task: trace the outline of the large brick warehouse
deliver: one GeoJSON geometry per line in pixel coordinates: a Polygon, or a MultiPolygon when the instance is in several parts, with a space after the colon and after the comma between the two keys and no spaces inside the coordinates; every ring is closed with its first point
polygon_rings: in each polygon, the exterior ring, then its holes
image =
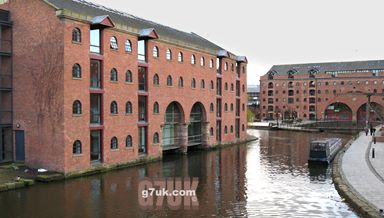
{"type": "Polygon", "coordinates": [[[283,119],[324,120],[351,121],[366,124],[367,115],[367,108],[368,96],[370,96],[370,102],[368,106],[370,112],[368,118],[370,122],[376,121],[380,119],[383,113],[384,99],[384,60],[344,62],[283,65],[276,65],[271,68],[268,73],[264,75],[260,78],[261,88],[260,94],[261,102],[261,114],[263,119],[283,119]]]}
{"type": "Polygon", "coordinates": [[[177,150],[185,153],[190,146],[210,147],[243,141],[246,137],[246,107],[247,103],[246,84],[247,59],[243,56],[237,56],[196,34],[184,32],[95,4],[81,0],[2,0],[0,6],[1,45],[0,52],[0,102],[1,133],[0,146],[0,161],[24,161],[28,166],[66,173],[76,172],[90,169],[94,166],[111,166],[141,160],[160,158],[165,150],[177,150]]]}

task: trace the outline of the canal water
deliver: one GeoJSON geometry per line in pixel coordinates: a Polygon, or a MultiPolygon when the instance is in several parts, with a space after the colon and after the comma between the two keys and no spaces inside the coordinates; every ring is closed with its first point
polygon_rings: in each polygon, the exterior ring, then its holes
{"type": "Polygon", "coordinates": [[[68,218],[72,217],[91,218],[106,217],[117,218],[140,217],[286,217],[358,217],[338,194],[332,182],[330,167],[308,166],[308,145],[311,140],[328,137],[341,137],[345,143],[352,136],[326,133],[311,133],[280,131],[250,130],[248,133],[261,139],[247,144],[211,151],[195,151],[185,155],[166,155],[162,161],[145,165],[67,181],[33,186],[29,188],[0,193],[0,218],[7,218],[68,218]],[[160,209],[145,209],[140,206],[138,186],[143,177],[153,178],[174,177],[198,177],[199,181],[196,193],[199,204],[198,208],[188,208],[182,207],[170,209],[165,199],[160,209]]]}

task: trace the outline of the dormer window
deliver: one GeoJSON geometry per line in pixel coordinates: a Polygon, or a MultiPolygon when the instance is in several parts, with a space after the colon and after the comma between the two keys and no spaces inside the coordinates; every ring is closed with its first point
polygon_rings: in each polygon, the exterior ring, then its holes
{"type": "Polygon", "coordinates": [[[315,76],[318,72],[318,70],[316,69],[312,69],[308,71],[309,77],[310,78],[315,78],[315,76]]]}
{"type": "Polygon", "coordinates": [[[288,79],[294,79],[294,74],[297,72],[295,70],[291,70],[287,72],[288,76],[288,79]]]}
{"type": "Polygon", "coordinates": [[[273,80],[273,78],[276,73],[276,71],[269,71],[268,74],[268,80],[273,80]]]}

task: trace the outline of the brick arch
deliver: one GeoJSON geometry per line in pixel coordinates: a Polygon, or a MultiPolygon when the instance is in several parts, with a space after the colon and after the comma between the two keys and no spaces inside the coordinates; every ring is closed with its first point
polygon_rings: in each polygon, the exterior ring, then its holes
{"type": "MultiPolygon", "coordinates": [[[[359,122],[365,122],[366,118],[366,102],[362,104],[360,104],[360,105],[356,111],[356,120],[359,122]]],[[[372,107],[376,108],[376,112],[378,110],[382,112],[384,112],[384,107],[382,104],[378,103],[375,101],[371,101],[370,103],[371,107],[372,107]]],[[[370,122],[372,121],[376,121],[378,117],[374,112],[371,112],[370,115],[370,122]]]]}
{"type": "Polygon", "coordinates": [[[192,106],[190,110],[189,111],[189,116],[188,116],[189,118],[192,111],[195,107],[199,107],[201,108],[202,116],[203,121],[207,121],[207,115],[205,107],[203,103],[199,102],[195,102],[192,106]]]}
{"type": "Polygon", "coordinates": [[[350,106],[346,103],[338,101],[334,102],[333,102],[327,105],[323,111],[325,120],[353,120],[353,111],[350,106]]]}
{"type": "MultiPolygon", "coordinates": [[[[180,118],[179,122],[181,123],[185,123],[185,115],[184,110],[182,106],[179,102],[175,101],[174,101],[170,103],[169,103],[166,109],[165,113],[168,113],[166,112],[172,108],[170,107],[174,107],[174,106],[178,109],[180,114],[180,118]]],[[[166,116],[165,114],[164,116],[166,116]]]]}

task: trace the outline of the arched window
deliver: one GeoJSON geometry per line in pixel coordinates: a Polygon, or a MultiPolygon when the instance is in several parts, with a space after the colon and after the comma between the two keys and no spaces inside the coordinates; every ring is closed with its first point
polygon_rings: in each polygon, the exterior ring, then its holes
{"type": "Polygon", "coordinates": [[[184,86],[183,81],[183,77],[179,77],[178,86],[178,87],[182,88],[184,86]]]}
{"type": "Polygon", "coordinates": [[[82,111],[82,106],[80,101],[79,100],[75,100],[77,101],[74,101],[73,106],[73,115],[81,115],[82,111]]]}
{"type": "Polygon", "coordinates": [[[159,85],[159,78],[158,74],[155,74],[153,78],[153,84],[157,86],[159,85]]]}
{"type": "Polygon", "coordinates": [[[214,63],[213,59],[210,59],[210,68],[213,68],[214,67],[214,63]]]}
{"type": "Polygon", "coordinates": [[[130,135],[129,134],[126,138],[126,147],[132,147],[132,143],[133,145],[132,140],[132,136],[130,135]]]}
{"type": "Polygon", "coordinates": [[[118,73],[116,69],[114,67],[111,71],[110,76],[110,80],[113,81],[118,81],[118,73]]]}
{"type": "Polygon", "coordinates": [[[111,140],[111,149],[118,149],[118,141],[117,137],[113,137],[111,140]]]}
{"type": "Polygon", "coordinates": [[[210,84],[210,89],[213,90],[214,88],[214,83],[211,79],[210,84]]]}
{"type": "Polygon", "coordinates": [[[157,46],[154,46],[153,49],[153,57],[158,58],[159,56],[159,51],[157,46]]]}
{"type": "Polygon", "coordinates": [[[225,62],[224,70],[227,71],[228,69],[228,64],[229,63],[225,62]]]}
{"type": "Polygon", "coordinates": [[[228,133],[227,126],[225,126],[224,129],[224,134],[227,134],[228,133]]]}
{"type": "Polygon", "coordinates": [[[131,53],[132,51],[132,45],[130,40],[126,40],[125,45],[125,52],[131,53]]]}
{"type": "Polygon", "coordinates": [[[210,105],[210,112],[214,112],[214,104],[212,102],[210,105]]]}
{"type": "Polygon", "coordinates": [[[153,138],[153,142],[154,144],[158,144],[159,142],[159,134],[156,132],[155,131],[153,138]]]}
{"type": "Polygon", "coordinates": [[[170,49],[167,49],[166,54],[166,58],[167,60],[171,60],[172,58],[172,53],[170,49]]]}
{"type": "Polygon", "coordinates": [[[205,66],[205,58],[203,57],[201,57],[200,64],[201,66],[205,66]]]}
{"type": "Polygon", "coordinates": [[[227,92],[228,88],[228,83],[226,82],[224,86],[224,88],[227,92]]]}
{"type": "Polygon", "coordinates": [[[76,140],[73,145],[73,154],[81,154],[82,152],[82,145],[80,140],[76,140]]]}
{"type": "Polygon", "coordinates": [[[72,34],[72,41],[75,42],[80,43],[81,41],[81,32],[79,28],[74,28],[72,34]]]}
{"type": "Polygon", "coordinates": [[[232,102],[230,105],[230,111],[233,111],[234,110],[234,106],[232,102]]]}
{"type": "Polygon", "coordinates": [[[234,91],[234,85],[235,84],[231,83],[231,91],[234,91]]]}
{"type": "Polygon", "coordinates": [[[231,125],[230,128],[230,133],[233,133],[233,125],[231,125]]]}
{"type": "Polygon", "coordinates": [[[205,89],[205,81],[203,80],[201,80],[201,88],[204,89],[205,89]]]}
{"type": "Polygon", "coordinates": [[[194,78],[193,77],[191,84],[191,86],[193,89],[196,88],[196,82],[194,78]]]}
{"type": "Polygon", "coordinates": [[[242,88],[242,92],[245,92],[245,85],[243,83],[242,88]]]}
{"type": "Polygon", "coordinates": [[[224,111],[227,112],[228,110],[228,104],[226,102],[224,105],[224,111]]]}
{"type": "Polygon", "coordinates": [[[158,102],[155,102],[153,108],[153,113],[158,114],[159,114],[159,106],[158,102]]]}
{"type": "Polygon", "coordinates": [[[113,114],[118,114],[118,106],[116,102],[117,101],[112,101],[110,107],[110,113],[113,114]]]}
{"type": "Polygon", "coordinates": [[[76,63],[76,64],[73,65],[72,72],[72,77],[75,78],[81,78],[81,69],[80,65],[76,63]]]}
{"type": "Polygon", "coordinates": [[[132,75],[132,73],[129,69],[126,73],[126,82],[131,83],[133,82],[132,75]]]}
{"type": "Polygon", "coordinates": [[[195,55],[192,55],[191,58],[191,64],[194,65],[196,64],[196,59],[195,55]]]}
{"type": "Polygon", "coordinates": [[[118,45],[117,38],[114,36],[113,35],[110,39],[110,48],[113,49],[117,50],[118,49],[118,45]]]}
{"type": "Polygon", "coordinates": [[[213,136],[214,135],[214,131],[213,128],[210,128],[210,136],[213,136]]]}
{"type": "Polygon", "coordinates": [[[167,86],[172,86],[172,77],[169,75],[167,78],[167,86]]]}
{"type": "Polygon", "coordinates": [[[245,131],[245,126],[246,125],[242,124],[242,131],[245,131]]]}
{"type": "Polygon", "coordinates": [[[178,54],[178,62],[182,63],[183,61],[183,54],[184,53],[180,52],[178,54]]]}
{"type": "Polygon", "coordinates": [[[133,112],[132,108],[132,104],[129,100],[126,104],[126,114],[132,114],[133,112]]]}
{"type": "Polygon", "coordinates": [[[231,71],[234,71],[234,64],[232,62],[231,67],[231,71]]]}

